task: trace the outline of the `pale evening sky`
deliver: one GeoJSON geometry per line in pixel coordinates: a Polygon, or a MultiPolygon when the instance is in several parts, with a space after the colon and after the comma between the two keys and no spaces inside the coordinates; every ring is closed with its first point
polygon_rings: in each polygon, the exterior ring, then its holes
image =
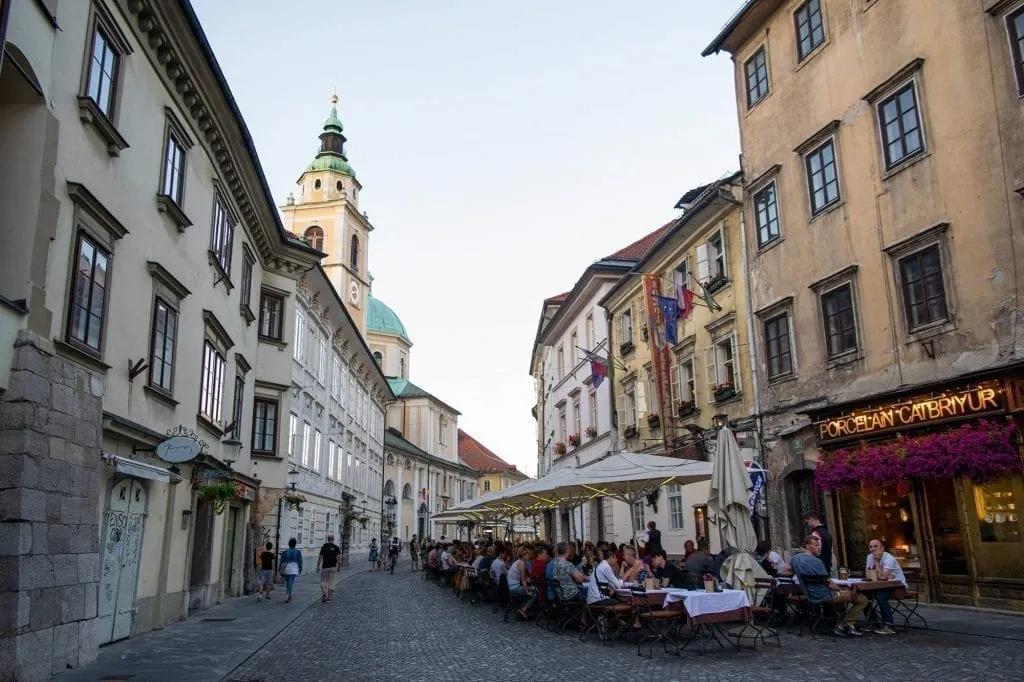
{"type": "Polygon", "coordinates": [[[413,342],[410,379],[462,412],[458,425],[524,472],[536,474],[536,424],[530,412],[535,399],[528,369],[542,299],[569,289],[589,263],[635,240],[678,214],[672,207],[685,190],[737,169],[739,148],[731,62],[726,54],[704,59],[699,56],[742,0],[662,0],[626,4],[604,0],[535,1],[453,0],[447,2],[314,0],[192,0],[249,128],[276,200],[281,204],[312,157],[336,86],[349,157],[364,188],[359,201],[375,226],[368,246],[374,293],[401,317],[413,342]]]}

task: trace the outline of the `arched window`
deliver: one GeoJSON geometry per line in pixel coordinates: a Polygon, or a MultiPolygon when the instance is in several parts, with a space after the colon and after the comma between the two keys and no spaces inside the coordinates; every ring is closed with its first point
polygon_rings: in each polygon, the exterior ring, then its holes
{"type": "Polygon", "coordinates": [[[343,184],[341,180],[336,181],[336,189],[339,193],[343,191],[343,184]]]}
{"type": "Polygon", "coordinates": [[[375,361],[378,365],[381,365],[382,361],[382,355],[380,351],[376,351],[373,353],[373,357],[375,361]]]}
{"type": "Polygon", "coordinates": [[[318,191],[321,187],[321,181],[320,179],[316,179],[314,183],[314,189],[318,191]]]}
{"type": "Polygon", "coordinates": [[[352,235],[351,239],[350,260],[350,266],[352,270],[357,271],[359,270],[359,249],[360,247],[358,235],[352,235]]]}
{"type": "Polygon", "coordinates": [[[384,493],[385,497],[394,497],[394,484],[392,480],[388,480],[385,484],[384,489],[384,493]]]}
{"type": "Polygon", "coordinates": [[[412,500],[412,491],[410,483],[406,483],[403,488],[402,499],[407,500],[412,500]]]}
{"type": "Polygon", "coordinates": [[[406,378],[406,362],[403,356],[400,360],[400,378],[406,378]]]}
{"type": "Polygon", "coordinates": [[[304,233],[304,237],[308,244],[319,251],[323,251],[324,239],[324,233],[322,228],[314,225],[308,228],[304,233]]]}

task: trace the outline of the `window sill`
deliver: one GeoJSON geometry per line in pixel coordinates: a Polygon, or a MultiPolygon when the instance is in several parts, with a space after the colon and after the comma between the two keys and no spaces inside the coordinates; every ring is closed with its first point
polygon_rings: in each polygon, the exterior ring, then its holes
{"type": "Polygon", "coordinates": [[[798,378],[795,372],[788,372],[788,373],[773,377],[769,377],[766,383],[770,386],[781,385],[796,381],[798,378]]]}
{"type": "Polygon", "coordinates": [[[832,369],[852,364],[864,358],[864,354],[862,350],[858,349],[853,351],[849,351],[841,355],[827,359],[825,365],[826,369],[832,369]]]}
{"type": "Polygon", "coordinates": [[[769,92],[753,103],[748,105],[744,114],[744,116],[749,116],[753,112],[763,103],[771,97],[774,91],[769,88],[769,92]]]}
{"type": "Polygon", "coordinates": [[[932,153],[926,151],[922,151],[917,153],[911,157],[902,161],[888,169],[882,172],[882,181],[887,180],[912,167],[930,158],[932,153]]]}
{"type": "Polygon", "coordinates": [[[223,267],[214,251],[208,250],[208,256],[209,262],[212,268],[214,269],[218,276],[214,283],[214,288],[218,284],[223,281],[229,294],[234,287],[227,272],[223,267]]]}
{"type": "Polygon", "coordinates": [[[725,405],[741,401],[743,396],[742,392],[737,392],[732,395],[726,398],[720,400],[716,399],[712,403],[717,406],[725,405]]]}
{"type": "Polygon", "coordinates": [[[92,126],[107,144],[107,151],[110,156],[119,156],[121,151],[129,147],[128,142],[123,138],[109,118],[101,111],[96,103],[92,98],[84,96],[78,96],[80,120],[92,126]]]}
{"type": "Polygon", "coordinates": [[[167,214],[172,219],[176,226],[179,233],[183,233],[193,224],[186,215],[174,199],[167,195],[163,194],[157,194],[156,197],[157,208],[159,212],[167,214]]]}
{"type": "Polygon", "coordinates": [[[763,245],[759,245],[756,256],[760,256],[774,248],[783,242],[785,240],[780,236],[763,245]]]}
{"type": "Polygon", "coordinates": [[[952,319],[947,320],[916,328],[906,335],[905,345],[912,345],[950,332],[956,330],[958,324],[952,319]]]}
{"type": "Polygon", "coordinates": [[[240,314],[246,322],[246,326],[251,326],[252,322],[256,319],[248,304],[240,304],[240,314]]]}
{"type": "Polygon", "coordinates": [[[99,356],[83,350],[76,344],[70,343],[60,339],[54,339],[53,342],[59,354],[79,364],[99,373],[107,373],[112,367],[104,363],[99,356]]]}
{"type": "Polygon", "coordinates": [[[254,458],[275,461],[281,461],[282,457],[273,452],[267,452],[251,451],[250,456],[254,458]]]}
{"type": "Polygon", "coordinates": [[[801,70],[816,57],[830,44],[830,40],[828,36],[821,43],[801,58],[798,54],[798,63],[794,70],[794,73],[799,72],[801,70]]]}
{"type": "Polygon", "coordinates": [[[824,218],[845,205],[845,199],[840,199],[840,200],[826,207],[811,217],[810,221],[811,225],[815,222],[824,218]]]}
{"type": "Polygon", "coordinates": [[[275,346],[280,350],[285,350],[289,345],[287,342],[269,337],[260,336],[258,340],[262,343],[275,346]]]}
{"type": "Polygon", "coordinates": [[[732,281],[727,278],[721,278],[723,279],[709,280],[704,286],[704,288],[708,294],[714,294],[726,288],[732,281]]]}
{"type": "Polygon", "coordinates": [[[222,428],[202,414],[196,414],[197,424],[216,437],[218,440],[223,437],[224,431],[222,428]]]}
{"type": "Polygon", "coordinates": [[[147,384],[143,386],[144,392],[150,397],[156,401],[161,403],[173,410],[179,405],[178,401],[174,399],[172,395],[160,389],[154,387],[147,384]]]}

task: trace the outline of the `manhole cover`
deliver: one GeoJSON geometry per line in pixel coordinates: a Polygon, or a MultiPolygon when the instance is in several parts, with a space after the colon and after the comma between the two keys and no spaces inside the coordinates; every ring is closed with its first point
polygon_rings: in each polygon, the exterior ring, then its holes
{"type": "Polygon", "coordinates": [[[237,619],[233,617],[220,617],[222,618],[214,617],[207,618],[203,618],[200,622],[231,622],[237,619]]]}

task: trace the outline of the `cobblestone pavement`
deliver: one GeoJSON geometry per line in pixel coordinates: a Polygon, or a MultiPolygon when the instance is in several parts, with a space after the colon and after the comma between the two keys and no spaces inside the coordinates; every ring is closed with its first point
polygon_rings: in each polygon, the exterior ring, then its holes
{"type": "MultiPolygon", "coordinates": [[[[918,680],[959,680],[977,676],[992,680],[1024,679],[1024,645],[1017,639],[918,630],[887,637],[869,634],[859,639],[812,638],[782,635],[782,648],[759,647],[757,651],[711,648],[704,657],[689,648],[678,658],[655,648],[654,659],[638,658],[636,647],[621,641],[606,647],[594,641],[580,644],[577,633],[555,634],[525,623],[504,624],[488,605],[474,606],[455,599],[450,591],[423,581],[420,573],[411,573],[407,562],[393,574],[358,572],[345,576],[331,605],[316,603],[225,679],[235,682],[257,682],[286,679],[363,681],[506,680],[582,679],[609,676],[619,680],[757,680],[802,677],[821,680],[864,680],[885,677],[918,680]]],[[[1017,623],[1018,618],[971,613],[965,621],[1017,623]]]]}

